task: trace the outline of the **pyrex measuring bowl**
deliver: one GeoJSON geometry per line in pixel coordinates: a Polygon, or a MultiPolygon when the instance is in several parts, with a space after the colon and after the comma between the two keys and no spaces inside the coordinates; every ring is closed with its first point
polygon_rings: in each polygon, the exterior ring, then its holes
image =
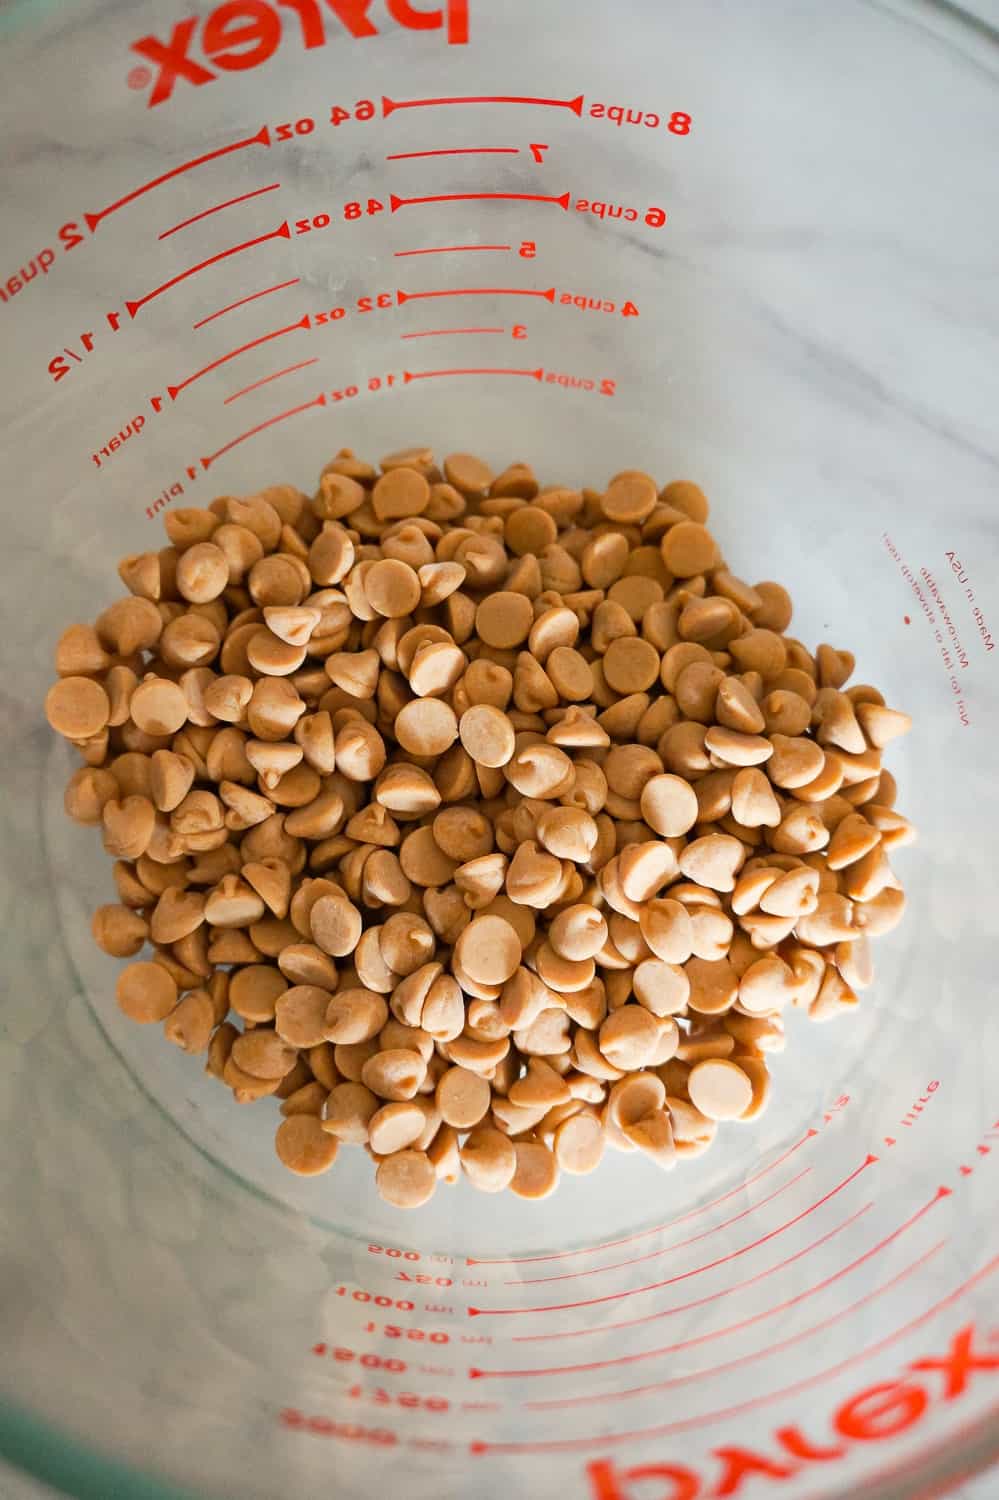
{"type": "Polygon", "coordinates": [[[8,981],[1,1016],[0,1450],[78,1495],[163,1497],[561,1494],[596,1500],[700,1500],[723,1495],[926,1497],[988,1462],[999,1447],[994,1269],[999,1117],[994,942],[997,559],[994,507],[994,151],[999,115],[992,39],[953,8],[926,4],[528,0],[244,0],[220,4],[8,4],[2,17],[5,261],[0,289],[4,371],[3,902],[8,981]],[[115,589],[114,558],[159,544],[161,511],[290,479],[305,487],[341,444],[370,456],[413,441],[532,461],[547,479],[599,483],[624,464],[703,483],[732,566],[792,586],[798,635],[855,648],[859,674],[913,714],[917,729],[891,761],[923,842],[898,861],[911,903],[855,1020],[828,1029],[794,1024],[769,1114],[669,1177],[625,1155],[539,1205],[481,1198],[460,1185],[409,1217],[377,1200],[364,1153],[343,1152],[332,1176],[303,1184],[276,1163],[269,1107],[241,1110],[192,1062],[116,1013],[112,963],[92,948],[87,914],[113,890],[98,840],[64,820],[60,793],[71,762],[47,731],[40,709],[56,636],[67,620],[91,618],[115,589]]]}

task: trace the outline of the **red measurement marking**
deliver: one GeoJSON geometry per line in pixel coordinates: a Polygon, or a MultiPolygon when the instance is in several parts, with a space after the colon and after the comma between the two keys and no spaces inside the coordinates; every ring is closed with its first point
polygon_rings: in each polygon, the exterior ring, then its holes
{"type": "Polygon", "coordinates": [[[177,224],[170,229],[160,234],[157,239],[163,240],[184,228],[222,210],[279,188],[281,183],[276,183],[247,193],[231,199],[205,210],[177,224]]]}
{"type": "Polygon", "coordinates": [[[311,366],[318,362],[318,356],[295,364],[255,382],[225,398],[224,404],[229,404],[244,395],[292,372],[311,366]]]}
{"type": "Polygon", "coordinates": [[[727,1420],[784,1397],[798,1395],[808,1388],[834,1378],[851,1365],[870,1358],[894,1342],[927,1322],[939,1312],[961,1298],[971,1287],[991,1274],[999,1263],[998,1255],[952,1292],[912,1320],[873,1345],[862,1348],[836,1365],[793,1384],[729,1407],[653,1428],[584,1437],[579,1439],[532,1443],[494,1443],[476,1442],[469,1445],[472,1453],[564,1451],[613,1443],[635,1443],[658,1439],[701,1426],[727,1420]]]}
{"type": "Polygon", "coordinates": [[[694,1381],[723,1373],[784,1350],[854,1314],[861,1308],[894,1287],[924,1265],[946,1245],[947,1240],[939,1242],[912,1264],[898,1273],[887,1282],[845,1308],[781,1341],[718,1365],[691,1372],[685,1375],[627,1390],[600,1393],[555,1401],[525,1402],[526,1407],[537,1410],[575,1406],[597,1401],[628,1399],[684,1385],[694,1381]]]}
{"type": "Polygon", "coordinates": [[[698,1299],[634,1318],[587,1328],[540,1334],[514,1336],[512,1342],[549,1341],[558,1338],[575,1338],[644,1325],[710,1304],[756,1284],[777,1273],[819,1248],[854,1223],[874,1206],[869,1202],[814,1242],[763,1271],[723,1289],[698,1299]]]}
{"type": "Polygon", "coordinates": [[[862,1164],[825,1195],[789,1221],[744,1246],[702,1266],[649,1285],[569,1303],[525,1308],[503,1309],[467,1309],[469,1316],[484,1315],[518,1315],[527,1313],[556,1312],[617,1301],[677,1283],[732,1261],[768,1242],[807,1217],[843,1190],[871,1165],[879,1159],[871,1153],[862,1164]]]}
{"type": "Polygon", "coordinates": [[[721,1222],[688,1239],[627,1260],[585,1270],[571,1271],[557,1275],[537,1278],[507,1280],[506,1285],[531,1285],[571,1279],[579,1279],[608,1271],[623,1269],[695,1244],[719,1231],[727,1228],[748,1216],[756,1213],[811,1172],[813,1168],[807,1167],[779,1187],[758,1203],[750,1205],[729,1219],[721,1222]]]}
{"type": "Polygon", "coordinates": [[[154,289],[141,299],[126,302],[125,306],[131,318],[146,304],[186,279],[211,266],[245,250],[279,237],[290,239],[290,226],[286,221],[276,230],[229,248],[180,273],[154,289]]]}
{"type": "Polygon", "coordinates": [[[385,160],[390,161],[474,154],[519,154],[519,148],[508,148],[487,147],[483,148],[453,148],[392,154],[386,156],[385,160]]]}
{"type": "Polygon", "coordinates": [[[168,386],[167,390],[171,400],[175,400],[182,391],[206,374],[211,372],[241,354],[293,331],[310,328],[310,317],[307,313],[302,319],[254,339],[232,350],[203,367],[179,384],[168,386]]]}
{"type": "Polygon", "coordinates": [[[505,332],[504,327],[480,327],[476,328],[453,328],[429,330],[404,334],[399,337],[403,339],[414,339],[432,336],[466,334],[501,334],[505,332]]]}
{"type": "Polygon", "coordinates": [[[471,251],[508,251],[512,250],[512,245],[491,245],[478,244],[474,245],[463,245],[423,248],[394,252],[394,256],[398,258],[412,256],[471,251]]]}
{"type": "Polygon", "coordinates": [[[265,126],[254,135],[248,138],[217,149],[187,161],[134,190],[108,206],[97,214],[84,213],[84,220],[93,232],[103,219],[162,184],[184,173],[210,161],[255,144],[271,146],[269,128],[265,126]]]}
{"type": "Polygon", "coordinates": [[[536,297],[554,304],[555,288],[544,290],[536,290],[520,288],[490,287],[433,290],[413,293],[396,290],[397,306],[410,301],[469,295],[502,295],[536,297]]]}
{"type": "Polygon", "coordinates": [[[571,1258],[580,1255],[597,1253],[637,1241],[658,1233],[663,1232],[713,1209],[757,1182],[784,1162],[799,1149],[819,1133],[811,1127],[801,1139],[761,1170],[720,1197],[662,1225],[613,1241],[571,1251],[557,1252],[542,1256],[492,1260],[466,1257],[466,1265],[503,1265],[532,1264],[571,1258]]]}
{"type": "Polygon", "coordinates": [[[456,96],[401,100],[394,100],[386,96],[382,98],[383,117],[387,117],[396,110],[413,108],[486,103],[501,103],[566,108],[581,117],[584,96],[580,94],[571,99],[559,99],[529,96],[508,96],[504,95],[482,96],[456,96]]]}
{"type": "MultiPolygon", "coordinates": [[[[913,1226],[937,1203],[952,1191],[941,1187],[934,1197],[894,1231],[853,1261],[816,1284],[776,1305],[756,1313],[734,1324],[672,1344],[609,1359],[542,1369],[504,1370],[469,1370],[473,1378],[518,1378],[526,1376],[556,1376],[600,1370],[639,1362],[643,1360],[686,1350],[728,1335],[739,1332],[803,1302],[834,1284],[871,1259],[913,1226]]],[[[700,1303],[690,1303],[685,1308],[696,1307],[700,1303]]]]}
{"type": "Polygon", "coordinates": [[[196,330],[226,313],[278,290],[284,289],[299,284],[300,278],[296,277],[250,295],[226,306],[192,325],[193,329],[196,330]]]}
{"type": "Polygon", "coordinates": [[[467,371],[402,371],[402,384],[407,387],[411,380],[432,380],[439,375],[528,375],[533,380],[542,380],[545,371],[507,371],[507,369],[483,369],[476,371],[467,371]]]}
{"type": "Polygon", "coordinates": [[[209,456],[203,456],[200,461],[205,471],[221,457],[243,442],[257,434],[295,415],[312,408],[324,406],[326,402],[326,397],[324,392],[313,400],[294,407],[258,424],[240,435],[209,456]]]}
{"type": "Polygon", "coordinates": [[[390,194],[390,210],[394,214],[400,207],[431,203],[444,203],[464,201],[523,201],[558,204],[563,210],[568,211],[570,199],[569,191],[557,196],[521,193],[487,192],[471,192],[420,196],[403,198],[395,194],[390,194]]]}

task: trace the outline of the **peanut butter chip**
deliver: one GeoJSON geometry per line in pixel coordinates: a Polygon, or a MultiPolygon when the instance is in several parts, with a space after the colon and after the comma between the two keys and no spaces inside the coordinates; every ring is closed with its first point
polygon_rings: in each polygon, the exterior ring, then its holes
{"type": "Polygon", "coordinates": [[[504,1133],[490,1126],[480,1125],[470,1131],[460,1149],[460,1157],[462,1168],[474,1186],[485,1192],[500,1192],[509,1186],[517,1167],[517,1159],[514,1145],[504,1133]]]}
{"type": "Polygon", "coordinates": [[[635,471],[628,471],[617,476],[612,480],[601,502],[603,513],[609,521],[621,523],[642,522],[650,515],[656,505],[657,493],[655,482],[646,474],[635,471]]]}
{"type": "Polygon", "coordinates": [[[301,1049],[306,1049],[318,1045],[326,1039],[327,1010],[330,1000],[328,992],[315,986],[299,985],[287,989],[281,994],[275,1005],[275,1028],[279,1036],[289,1045],[301,1049]]]}
{"type": "Polygon", "coordinates": [[[132,694],[130,702],[130,715],[134,723],[144,732],[151,735],[171,735],[181,728],[188,718],[188,706],[182,689],[172,681],[152,676],[147,678],[136,687],[132,694]]]}
{"type": "Polygon", "coordinates": [[[660,498],[665,505],[681,511],[692,520],[702,524],[706,522],[709,514],[709,502],[702,489],[691,481],[674,481],[663,488],[660,498]]]}
{"type": "Polygon", "coordinates": [[[670,774],[652,776],[641,791],[641,812],[645,820],[655,832],[666,838],[680,837],[689,831],[698,819],[698,803],[694,790],[682,777],[670,774]]]}
{"type": "Polygon", "coordinates": [[[68,676],[61,679],[49,689],[45,702],[45,712],[51,727],[66,738],[79,741],[98,734],[108,722],[110,711],[110,702],[104,688],[87,677],[68,676]]]}
{"type": "Polygon", "coordinates": [[[716,556],[716,545],[709,531],[702,525],[694,521],[682,521],[674,525],[666,532],[662,545],[663,560],[670,573],[679,578],[687,578],[704,572],[713,566],[716,556]]]}
{"type": "Polygon", "coordinates": [[[375,483],[371,494],[372,507],[379,521],[388,521],[420,515],[426,510],[430,499],[430,486],[424,474],[415,469],[399,466],[382,475],[375,483]]]}
{"type": "Polygon", "coordinates": [[[637,638],[621,637],[611,642],[603,658],[604,677],[609,686],[622,695],[643,692],[657,680],[660,668],[660,658],[654,647],[647,641],[637,638]]]}
{"type": "Polygon", "coordinates": [[[483,916],[473,920],[461,933],[455,949],[455,956],[462,968],[472,979],[484,984],[502,984],[514,974],[521,960],[522,948],[517,934],[507,921],[498,916],[483,916]]]}
{"type": "Polygon", "coordinates": [[[601,1161],[605,1147],[605,1135],[599,1119],[593,1114],[578,1113],[561,1122],[555,1131],[554,1150],[557,1163],[560,1169],[573,1175],[584,1175],[594,1171],[601,1161]]]}
{"type": "Polygon", "coordinates": [[[396,717],[394,729],[399,744],[412,754],[422,756],[440,756],[453,744],[458,734],[458,723],[453,709],[446,703],[437,699],[417,699],[403,707],[396,717]]]}
{"type": "Polygon", "coordinates": [[[475,762],[485,767],[496,768],[506,765],[513,756],[516,745],[515,731],[508,717],[496,707],[486,704],[472,706],[463,714],[459,724],[459,731],[463,747],[475,762]]]}
{"type": "Polygon", "coordinates": [[[399,618],[410,614],[420,602],[422,588],[416,572],[406,563],[395,559],[388,559],[375,563],[364,576],[364,591],[368,600],[377,613],[388,618],[399,618]]]}
{"type": "Polygon", "coordinates": [[[304,1177],[333,1167],[340,1144],[367,1147],[380,1196],[397,1208],[416,1208],[463,1175],[479,1190],[543,1199],[565,1174],[593,1172],[609,1148],[667,1170],[710,1149],[724,1120],[755,1121],[776,1095],[767,1055],[792,1043],[785,1012],[821,1023],[856,1012],[875,979],[871,942],[901,921],[907,901],[892,864],[915,839],[885,761],[912,721],[871,684],[852,684],[853,652],[791,638],[792,598],[779,582],[752,583],[722,559],[702,489],[628,467],[585,489],[544,483],[520,460],[497,474],[480,458],[412,445],[372,463],[344,447],[308,491],[286,483],[163,513],[169,545],[121,559],[116,572],[127,594],[60,633],[44,713],[78,761],[63,796],[68,816],[96,830],[112,861],[117,900],[99,899],[91,931],[102,952],[124,961],[114,989],[120,1010],[193,1058],[241,1104],[274,1098],[277,1158],[304,1177]]]}
{"type": "Polygon", "coordinates": [[[485,494],[493,479],[492,470],[483,461],[468,453],[454,453],[445,458],[443,467],[446,480],[464,495],[471,496],[480,496],[485,494]]]}
{"type": "Polygon", "coordinates": [[[725,1059],[708,1059],[694,1065],[687,1080],[691,1101],[708,1119],[723,1120],[739,1118],[751,1105],[753,1093],[752,1085],[746,1074],[734,1063],[725,1059]]]}
{"type": "Polygon", "coordinates": [[[177,983],[166,970],[153,962],[138,962],[120,972],[115,995],[119,1006],[130,1019],[147,1024],[164,1020],[176,1005],[178,996],[177,983]]]}
{"type": "Polygon", "coordinates": [[[129,957],[140,951],[149,934],[148,924],[142,916],[123,905],[107,904],[96,909],[91,926],[93,937],[103,951],[116,957],[129,957]]]}
{"type": "Polygon", "coordinates": [[[379,1164],[376,1171],[376,1180],[379,1192],[393,1206],[401,1208],[414,1208],[422,1206],[433,1196],[437,1181],[435,1169],[426,1153],[418,1150],[409,1149],[396,1152],[384,1158],[379,1164]]]}
{"type": "Polygon", "coordinates": [[[545,1144],[519,1140],[514,1142],[516,1158],[516,1168],[510,1184],[511,1189],[517,1196],[530,1199],[539,1199],[549,1196],[558,1184],[559,1164],[554,1154],[545,1144]]]}
{"type": "Polygon", "coordinates": [[[339,1149],[339,1144],[336,1138],[325,1132],[319,1120],[311,1114],[296,1114],[284,1120],[277,1130],[275,1141],[276,1151],[283,1164],[298,1175],[313,1176],[329,1170],[335,1162],[339,1149]]]}
{"type": "Polygon", "coordinates": [[[491,1090],[488,1080],[465,1068],[454,1067],[445,1072],[438,1083],[435,1096],[438,1109],[445,1122],[458,1128],[467,1129],[479,1123],[488,1112],[491,1099],[491,1090]]]}
{"type": "Polygon", "coordinates": [[[226,554],[221,548],[210,542],[197,543],[185,550],[177,562],[176,577],[177,589],[183,598],[193,603],[203,604],[215,599],[220,595],[229,583],[229,566],[226,554]]]}
{"type": "Polygon", "coordinates": [[[476,630],[481,640],[491,647],[507,649],[519,646],[527,639],[534,622],[534,613],[529,599],[523,594],[499,591],[486,597],[477,607],[475,619],[476,630]]]}

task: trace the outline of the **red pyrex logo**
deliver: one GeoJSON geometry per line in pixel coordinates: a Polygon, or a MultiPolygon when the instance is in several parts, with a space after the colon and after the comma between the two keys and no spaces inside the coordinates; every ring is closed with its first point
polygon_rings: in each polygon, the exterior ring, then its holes
{"type": "Polygon", "coordinates": [[[680,1463],[652,1463],[623,1468],[604,1458],[586,1466],[592,1500],[724,1500],[740,1494],[750,1479],[789,1480],[810,1464],[828,1463],[844,1458],[854,1443],[876,1442],[897,1436],[920,1421],[932,1405],[962,1397],[974,1373],[999,1370],[999,1358],[975,1349],[975,1328],[970,1324],[953,1337],[949,1351],[941,1357],[912,1361],[905,1378],[872,1385],[845,1400],[833,1414],[831,1439],[815,1443],[796,1425],[774,1431],[770,1453],[739,1446],[720,1446],[712,1452],[719,1469],[707,1475],[680,1463]],[[909,1378],[926,1373],[927,1381],[909,1378]]]}
{"type": "MultiPolygon", "coordinates": [[[[189,17],[175,24],[167,40],[149,34],[132,43],[130,49],[157,69],[148,103],[151,108],[170,98],[179,79],[197,87],[216,80],[221,72],[241,71],[256,68],[275,55],[287,30],[299,37],[304,48],[310,50],[327,44],[327,20],[335,21],[334,31],[357,39],[380,35],[379,26],[369,12],[379,9],[375,0],[227,0],[202,17],[189,17]]],[[[468,0],[441,0],[440,6],[416,6],[409,0],[383,0],[388,19],[411,31],[445,30],[448,45],[468,43],[468,0]]]]}

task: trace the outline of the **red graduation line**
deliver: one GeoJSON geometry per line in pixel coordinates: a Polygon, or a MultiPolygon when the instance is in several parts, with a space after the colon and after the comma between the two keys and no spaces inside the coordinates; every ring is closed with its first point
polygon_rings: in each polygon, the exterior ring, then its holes
{"type": "Polygon", "coordinates": [[[394,100],[386,96],[382,97],[383,118],[397,110],[402,109],[451,105],[491,103],[503,103],[566,108],[581,117],[584,96],[580,94],[571,99],[563,99],[529,96],[502,95],[433,97],[402,100],[394,100]]]}
{"type": "Polygon", "coordinates": [[[421,338],[431,336],[462,334],[501,334],[505,332],[504,327],[468,327],[464,328],[450,328],[429,330],[407,333],[400,336],[403,340],[421,338]]]}
{"type": "Polygon", "coordinates": [[[278,290],[299,284],[300,278],[296,277],[252,294],[222,308],[192,325],[193,331],[198,329],[217,318],[239,307],[278,290]]]}
{"type": "Polygon", "coordinates": [[[290,226],[286,221],[276,230],[241,243],[204,260],[166,281],[138,300],[127,301],[125,305],[131,318],[147,303],[191,276],[233,255],[278,237],[290,239],[290,226]]]}
{"type": "Polygon", "coordinates": [[[386,156],[385,160],[389,161],[450,156],[472,154],[519,154],[519,148],[485,147],[481,148],[452,148],[391,154],[386,156]]]}
{"type": "Polygon", "coordinates": [[[413,256],[470,251],[511,251],[512,245],[506,245],[474,244],[475,245],[462,245],[422,248],[393,252],[395,258],[413,256]]]}
{"type": "Polygon", "coordinates": [[[240,397],[287,374],[310,366],[318,362],[318,356],[311,359],[300,362],[261,379],[237,391],[225,399],[224,404],[229,404],[240,397]]]}
{"type": "Polygon", "coordinates": [[[83,217],[89,228],[93,231],[103,219],[160,185],[184,173],[210,161],[255,144],[271,145],[269,129],[265,124],[255,135],[209,152],[183,163],[146,183],[117,200],[96,214],[86,213],[83,217]]]}
{"type": "Polygon", "coordinates": [[[213,371],[237,356],[263,344],[293,331],[310,328],[310,317],[307,313],[303,318],[290,325],[272,331],[235,348],[206,365],[178,384],[167,387],[168,394],[173,401],[186,388],[204,375],[213,371]]]}
{"type": "Polygon", "coordinates": [[[275,183],[266,187],[260,188],[221,203],[188,218],[159,235],[157,239],[162,240],[182,229],[222,210],[279,188],[281,183],[275,183]]]}
{"type": "Polygon", "coordinates": [[[468,1446],[471,1454],[547,1452],[567,1451],[598,1445],[633,1443],[666,1437],[704,1425],[732,1418],[786,1396],[796,1396],[810,1387],[833,1378],[852,1365],[875,1355],[903,1336],[919,1327],[964,1295],[971,1287],[991,1274],[999,1263],[999,1256],[996,1256],[948,1295],[877,1343],[864,1347],[833,1366],[793,1384],[723,1409],[651,1428],[608,1434],[594,1434],[583,1438],[531,1443],[497,1443],[473,1442],[468,1446]]]}
{"type": "Polygon", "coordinates": [[[226,453],[251,437],[299,413],[312,408],[324,406],[327,400],[323,391],[313,400],[300,404],[256,425],[235,438],[211,455],[203,456],[200,461],[205,470],[226,453]]]}
{"type": "Polygon", "coordinates": [[[470,1257],[466,1258],[466,1265],[504,1265],[533,1264],[576,1257],[618,1247],[673,1228],[718,1206],[755,1183],[785,1161],[819,1132],[811,1127],[804,1136],[767,1166],[720,1197],[685,1214],[674,1220],[617,1240],[570,1251],[556,1252],[542,1256],[492,1260],[470,1257]]]}

